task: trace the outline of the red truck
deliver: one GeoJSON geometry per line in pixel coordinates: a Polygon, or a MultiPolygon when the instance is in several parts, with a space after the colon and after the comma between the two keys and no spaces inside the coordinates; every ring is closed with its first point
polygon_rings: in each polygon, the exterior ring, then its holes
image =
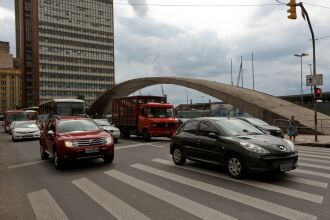
{"type": "Polygon", "coordinates": [[[129,96],[131,97],[117,98],[113,100],[112,109],[112,122],[115,126],[119,128],[122,136],[128,138],[131,134],[135,134],[142,137],[145,141],[149,141],[151,137],[171,137],[175,132],[179,125],[179,121],[174,116],[173,105],[167,103],[166,97],[154,96],[129,96]]]}

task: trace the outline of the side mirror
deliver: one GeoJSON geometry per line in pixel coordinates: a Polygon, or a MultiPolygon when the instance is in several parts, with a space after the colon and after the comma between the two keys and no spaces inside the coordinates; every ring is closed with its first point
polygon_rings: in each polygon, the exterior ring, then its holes
{"type": "Polygon", "coordinates": [[[50,130],[46,133],[49,135],[54,136],[54,134],[55,134],[53,130],[50,130]]]}
{"type": "Polygon", "coordinates": [[[207,135],[211,138],[215,139],[219,139],[219,136],[214,133],[210,133],[207,135]]]}

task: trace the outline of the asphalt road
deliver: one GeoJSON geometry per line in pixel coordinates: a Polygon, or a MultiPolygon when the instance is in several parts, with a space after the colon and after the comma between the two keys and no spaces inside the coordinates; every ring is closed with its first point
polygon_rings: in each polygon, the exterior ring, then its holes
{"type": "Polygon", "coordinates": [[[281,176],[267,175],[254,175],[242,180],[235,180],[227,176],[224,171],[219,167],[193,162],[189,162],[183,167],[174,166],[169,155],[169,140],[154,140],[148,144],[136,139],[121,140],[116,144],[115,159],[111,165],[104,165],[102,159],[97,160],[76,162],[68,165],[65,169],[59,171],[54,168],[51,161],[41,161],[39,153],[39,141],[12,142],[10,136],[0,131],[0,219],[190,219],[330,219],[330,192],[329,188],[330,178],[330,149],[311,147],[298,147],[300,156],[298,169],[287,173],[281,176]]]}

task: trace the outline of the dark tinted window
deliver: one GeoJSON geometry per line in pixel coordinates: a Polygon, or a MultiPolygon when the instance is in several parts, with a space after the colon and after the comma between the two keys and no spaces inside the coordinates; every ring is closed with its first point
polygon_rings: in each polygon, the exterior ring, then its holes
{"type": "Polygon", "coordinates": [[[63,120],[65,121],[60,121],[58,124],[58,132],[62,133],[71,132],[91,131],[95,131],[100,130],[99,128],[93,121],[89,120],[63,120]]]}
{"type": "Polygon", "coordinates": [[[212,133],[219,134],[219,133],[217,129],[214,125],[207,121],[202,121],[200,125],[200,135],[207,136],[208,136],[209,133],[212,133]]]}
{"type": "Polygon", "coordinates": [[[182,130],[189,133],[197,133],[197,131],[198,121],[191,121],[187,122],[184,126],[182,130]]]}
{"type": "Polygon", "coordinates": [[[61,103],[56,103],[57,107],[57,115],[66,116],[71,116],[75,115],[84,114],[84,105],[83,103],[67,102],[63,102],[61,103]]]}

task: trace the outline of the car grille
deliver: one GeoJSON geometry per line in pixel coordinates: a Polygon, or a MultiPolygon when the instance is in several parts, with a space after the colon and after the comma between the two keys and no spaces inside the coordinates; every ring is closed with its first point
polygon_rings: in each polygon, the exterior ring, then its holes
{"type": "Polygon", "coordinates": [[[85,139],[83,140],[78,140],[76,141],[79,148],[80,147],[89,146],[98,145],[102,145],[106,142],[105,141],[104,139],[85,139]]]}

